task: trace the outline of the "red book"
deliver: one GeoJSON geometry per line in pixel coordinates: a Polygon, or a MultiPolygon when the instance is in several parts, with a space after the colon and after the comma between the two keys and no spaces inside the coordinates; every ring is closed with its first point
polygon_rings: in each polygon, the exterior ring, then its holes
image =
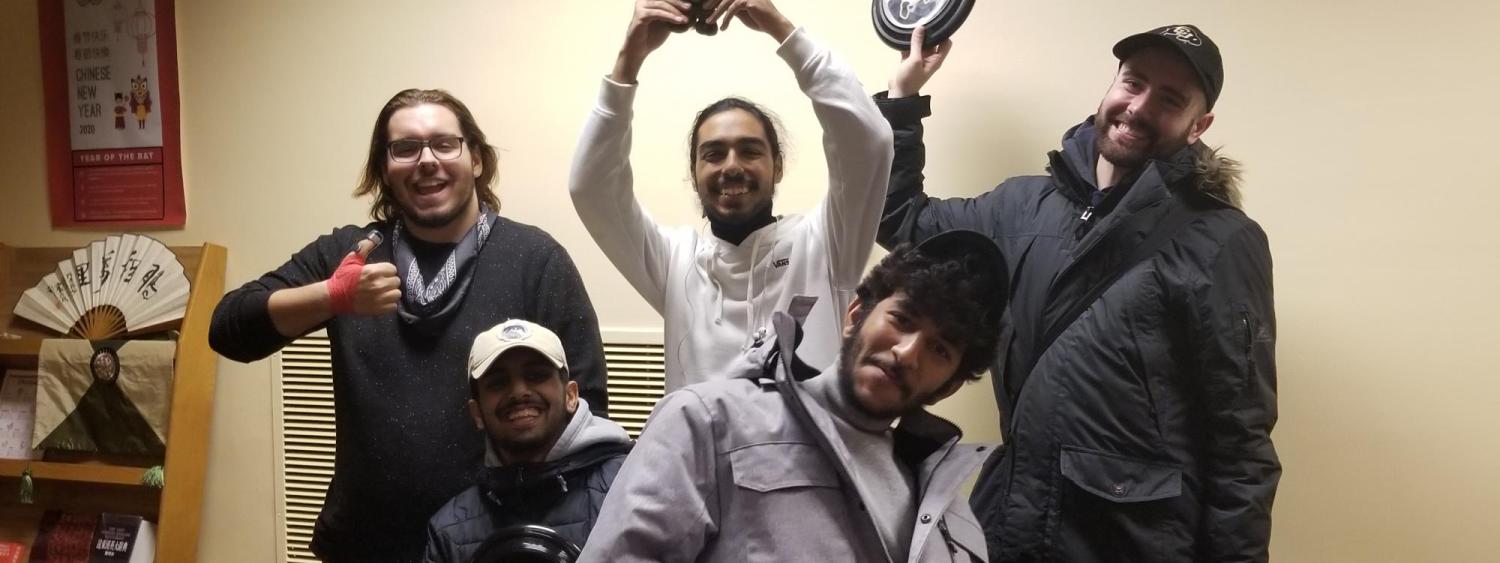
{"type": "Polygon", "coordinates": [[[48,510],[43,514],[36,539],[31,549],[30,563],[88,563],[90,555],[94,533],[99,521],[99,514],[67,512],[56,510],[48,510]]]}
{"type": "Polygon", "coordinates": [[[0,543],[0,563],[21,563],[26,549],[23,543],[5,541],[0,543]]]}

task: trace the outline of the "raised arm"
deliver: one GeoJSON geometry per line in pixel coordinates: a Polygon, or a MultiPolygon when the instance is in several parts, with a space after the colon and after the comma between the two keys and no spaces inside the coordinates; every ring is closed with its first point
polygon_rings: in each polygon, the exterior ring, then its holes
{"type": "Polygon", "coordinates": [[[889,83],[889,90],[875,95],[875,102],[892,131],[894,155],[876,241],[887,249],[902,243],[918,243],[933,235],[949,230],[962,228],[992,234],[994,227],[992,210],[998,197],[998,190],[973,198],[940,199],[927,196],[924,185],[925,151],[922,119],[931,115],[931,97],[918,94],[920,90],[941,67],[952,48],[951,40],[925,49],[925,29],[920,26],[914,31],[911,50],[905,53],[889,83]]]}
{"type": "Polygon", "coordinates": [[[839,288],[852,289],[858,285],[873,246],[893,156],[891,130],[851,69],[828,50],[817,43],[805,29],[799,28],[781,43],[778,53],[794,71],[801,89],[810,99],[823,131],[823,146],[828,168],[829,183],[825,199],[812,213],[812,218],[820,223],[829,248],[833,278],[839,288]]]}
{"type": "Polygon", "coordinates": [[[685,24],[687,3],[679,0],[638,0],[612,73],[602,81],[597,102],[586,121],[575,151],[569,182],[569,191],[577,213],[600,249],[637,291],[659,312],[665,309],[664,296],[670,241],[640,205],[633,193],[633,177],[630,163],[632,107],[638,73],[647,56],[664,42],[677,26],[685,24]]]}

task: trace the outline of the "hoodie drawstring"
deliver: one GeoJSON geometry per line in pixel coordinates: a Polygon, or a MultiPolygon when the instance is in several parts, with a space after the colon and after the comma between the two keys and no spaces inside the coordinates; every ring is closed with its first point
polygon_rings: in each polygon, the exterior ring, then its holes
{"type": "Polygon", "coordinates": [[[748,288],[746,296],[746,319],[747,343],[741,347],[746,350],[760,343],[766,334],[763,329],[755,326],[754,322],[756,318],[755,311],[756,299],[758,295],[755,290],[755,273],[758,262],[759,251],[762,240],[770,236],[774,236],[778,224],[772,223],[772,232],[753,235],[755,239],[752,245],[752,252],[748,277],[748,288]]]}
{"type": "Polygon", "coordinates": [[[719,244],[717,238],[707,237],[714,244],[710,252],[699,251],[695,257],[695,265],[700,276],[714,288],[715,296],[715,311],[714,324],[722,324],[724,311],[723,302],[723,290],[717,279],[710,273],[711,262],[718,258],[719,244]]]}
{"type": "MultiPolygon", "coordinates": [[[[758,294],[756,288],[756,271],[759,265],[760,249],[764,240],[768,238],[775,239],[780,222],[772,222],[770,231],[750,235],[755,239],[752,243],[746,297],[745,329],[746,333],[742,342],[742,350],[747,350],[765,339],[767,332],[763,327],[756,327],[758,294]]],[[[724,313],[724,289],[712,272],[712,268],[715,262],[720,260],[721,242],[718,238],[700,233],[702,237],[712,242],[712,250],[698,252],[695,257],[695,263],[699,274],[713,287],[715,295],[715,324],[722,324],[724,313]]],[[[762,272],[762,285],[764,285],[765,268],[760,268],[762,272]]]]}

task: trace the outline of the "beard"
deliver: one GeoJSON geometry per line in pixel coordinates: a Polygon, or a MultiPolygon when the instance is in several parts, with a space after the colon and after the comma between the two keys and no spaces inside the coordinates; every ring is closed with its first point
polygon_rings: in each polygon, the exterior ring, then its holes
{"type": "Polygon", "coordinates": [[[764,187],[754,176],[747,175],[719,175],[708,180],[699,193],[702,214],[713,223],[731,227],[738,227],[750,225],[761,226],[769,216],[772,200],[771,193],[761,198],[764,187]],[[743,186],[746,190],[744,198],[750,201],[750,206],[726,213],[722,212],[715,203],[725,185],[738,187],[743,186]]]}
{"type": "Polygon", "coordinates": [[[843,338],[842,342],[837,376],[839,391],[847,403],[862,414],[877,419],[893,419],[905,416],[920,410],[927,397],[915,398],[904,369],[892,362],[883,361],[872,356],[856,360],[856,356],[863,353],[856,350],[859,335],[866,319],[861,317],[855,321],[850,335],[843,338]],[[876,366],[896,376],[894,382],[901,395],[901,402],[893,409],[884,409],[873,407],[862,402],[855,389],[854,368],[864,365],[876,366]]]}
{"type": "Polygon", "coordinates": [[[434,229],[448,226],[459,219],[464,213],[475,196],[475,189],[471,189],[464,192],[462,196],[450,210],[433,213],[423,216],[403,206],[400,208],[402,218],[409,223],[423,228],[434,229]]]}
{"type": "Polygon", "coordinates": [[[1187,144],[1187,130],[1170,137],[1165,137],[1154,127],[1142,120],[1121,116],[1119,120],[1123,122],[1135,132],[1146,136],[1146,141],[1140,148],[1131,148],[1120,144],[1109,137],[1109,132],[1114,120],[1105,116],[1102,108],[1094,117],[1095,141],[1095,149],[1101,157],[1120,169],[1135,169],[1145,164],[1147,160],[1168,158],[1187,144]]]}

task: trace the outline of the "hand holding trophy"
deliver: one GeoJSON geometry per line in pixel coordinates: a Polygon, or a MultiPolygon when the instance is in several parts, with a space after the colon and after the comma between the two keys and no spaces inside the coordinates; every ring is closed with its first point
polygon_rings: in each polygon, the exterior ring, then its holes
{"type": "Polygon", "coordinates": [[[922,44],[922,49],[929,49],[946,41],[964,22],[973,7],[975,0],[873,0],[872,17],[875,29],[881,40],[894,49],[906,51],[911,48],[913,32],[920,26],[925,28],[925,40],[922,44]]]}
{"type": "Polygon", "coordinates": [[[783,16],[770,0],[636,0],[630,24],[610,79],[619,84],[634,84],[645,59],[665,42],[671,34],[693,29],[704,35],[714,35],[719,31],[726,30],[736,17],[749,29],[766,33],[780,43],[795,30],[795,26],[783,16]]]}
{"type": "Polygon", "coordinates": [[[902,59],[888,84],[888,96],[893,99],[905,97],[917,94],[922,86],[926,84],[942,65],[952,48],[952,39],[945,40],[930,47],[922,48],[929,43],[925,40],[926,30],[924,26],[918,25],[912,33],[909,49],[902,52],[902,59]]]}

